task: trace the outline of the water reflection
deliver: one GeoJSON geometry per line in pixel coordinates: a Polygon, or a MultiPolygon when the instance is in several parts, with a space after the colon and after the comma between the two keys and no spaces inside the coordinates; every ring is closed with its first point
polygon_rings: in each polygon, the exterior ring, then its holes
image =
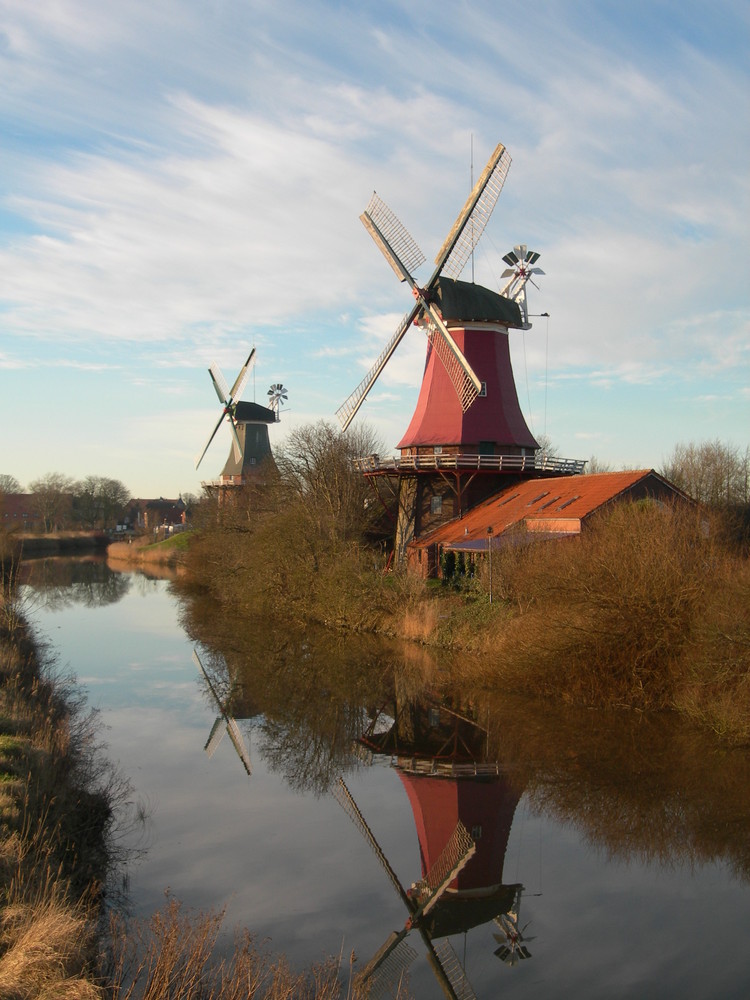
{"type": "MultiPolygon", "coordinates": [[[[393,883],[411,913],[403,931],[392,935],[364,971],[376,981],[383,973],[391,987],[406,962],[394,960],[408,931],[417,927],[426,946],[428,958],[444,993],[450,997],[474,997],[465,969],[447,939],[494,920],[496,927],[495,940],[501,945],[494,953],[509,965],[531,957],[519,921],[523,884],[504,882],[503,869],[513,818],[525,787],[506,773],[500,760],[488,757],[488,730],[470,715],[471,707],[456,706],[454,699],[435,697],[426,692],[421,698],[398,698],[372,715],[359,743],[373,756],[386,757],[398,774],[410,804],[419,845],[422,876],[405,895],[397,880],[393,883]]],[[[365,833],[379,852],[377,845],[362,818],[365,833]]],[[[354,803],[346,811],[353,817],[354,803]]]]}
{"type": "Polygon", "coordinates": [[[186,614],[185,623],[192,638],[221,652],[232,692],[231,709],[238,718],[257,716],[258,751],[294,787],[324,793],[344,774],[361,764],[362,748],[381,757],[391,755],[412,804],[419,808],[419,776],[440,775],[456,783],[464,771],[480,778],[502,798],[510,819],[519,796],[525,792],[535,811],[574,825],[612,858],[691,864],[722,860],[741,879],[750,879],[750,755],[744,750],[727,750],[710,735],[671,716],[565,709],[499,692],[452,689],[441,671],[427,668],[398,645],[361,637],[342,638],[311,628],[296,630],[287,623],[276,627],[267,621],[228,621],[215,606],[186,614]]]}
{"type": "Polygon", "coordinates": [[[76,605],[82,605],[90,608],[113,604],[122,599],[131,587],[132,579],[130,575],[113,572],[108,566],[104,556],[77,557],[49,557],[23,561],[20,566],[18,582],[31,588],[41,596],[48,610],[57,611],[76,605]]]}
{"type": "Polygon", "coordinates": [[[244,769],[249,777],[252,773],[252,767],[248,750],[236,719],[229,714],[226,707],[231,698],[231,691],[224,695],[220,695],[206,668],[200,658],[198,652],[193,650],[193,660],[203,675],[209,692],[219,711],[203,749],[211,758],[222,740],[225,733],[228,735],[244,769]]]}
{"type": "MultiPolygon", "coordinates": [[[[198,648],[195,665],[183,631],[167,643],[174,607],[165,587],[136,574],[80,587],[81,561],[66,560],[72,572],[64,606],[75,600],[92,608],[93,593],[124,595],[122,616],[106,610],[61,617],[83,642],[71,659],[99,679],[111,705],[114,690],[122,702],[121,738],[134,772],[159,801],[160,834],[142,890],[149,902],[164,882],[185,893],[206,884],[199,906],[223,905],[235,893],[244,903],[235,916],[241,924],[268,934],[296,963],[339,948],[344,927],[374,985],[390,982],[417,951],[410,973],[415,995],[461,995],[495,996],[501,986],[516,996],[659,995],[675,983],[682,997],[710,996],[717,974],[725,977],[713,995],[745,995],[749,972],[741,957],[741,927],[750,920],[750,754],[725,750],[710,736],[667,716],[575,711],[450,682],[453,668],[415,647],[363,636],[338,637],[324,630],[227,613],[198,597],[181,597],[181,624],[198,648]],[[705,927],[711,925],[717,970],[703,969],[697,945],[705,927]],[[345,791],[362,818],[355,833],[330,793],[345,791]],[[234,749],[207,762],[206,757],[228,733],[234,749]],[[397,889],[383,862],[370,864],[365,840],[396,874],[397,889]],[[202,858],[210,854],[224,861],[202,874],[202,858]],[[217,826],[214,816],[225,811],[233,820],[217,826]],[[578,961],[580,940],[587,940],[586,959],[578,961]],[[105,687],[108,669],[120,686],[105,687]],[[252,829],[254,849],[248,856],[247,833],[252,829]],[[461,959],[443,950],[449,940],[461,959]]],[[[58,600],[62,566],[37,576],[58,600]]]]}

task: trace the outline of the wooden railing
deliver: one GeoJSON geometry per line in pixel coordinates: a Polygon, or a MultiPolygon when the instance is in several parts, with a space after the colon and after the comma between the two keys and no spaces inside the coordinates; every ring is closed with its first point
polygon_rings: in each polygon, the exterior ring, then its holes
{"type": "Polygon", "coordinates": [[[581,474],[584,470],[587,461],[545,456],[469,454],[433,454],[417,456],[383,457],[375,454],[353,460],[356,468],[360,472],[454,470],[484,470],[518,472],[551,472],[561,474],[581,474]]]}
{"type": "Polygon", "coordinates": [[[500,775],[504,771],[498,762],[467,762],[439,761],[432,758],[423,758],[392,755],[391,760],[391,765],[407,773],[445,777],[471,777],[500,775]]]}

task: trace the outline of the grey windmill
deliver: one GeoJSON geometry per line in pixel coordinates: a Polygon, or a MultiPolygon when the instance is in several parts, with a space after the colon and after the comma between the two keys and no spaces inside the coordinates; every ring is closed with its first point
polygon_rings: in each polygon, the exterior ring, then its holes
{"type": "Polygon", "coordinates": [[[445,995],[451,1000],[476,1000],[475,994],[457,955],[446,937],[435,945],[429,932],[426,919],[438,904],[450,885],[476,852],[476,844],[460,820],[437,860],[421,880],[412,885],[410,892],[406,891],[391,866],[343,779],[339,778],[331,792],[374,852],[394,889],[406,908],[407,920],[402,929],[392,932],[360,974],[371,998],[390,996],[406,969],[417,956],[406,940],[413,929],[418,930],[425,946],[429,963],[445,995]]]}
{"type": "Polygon", "coordinates": [[[251,477],[256,476],[263,464],[272,461],[268,430],[269,425],[278,421],[279,406],[286,398],[286,390],[278,383],[281,394],[277,396],[269,390],[271,406],[265,407],[253,402],[240,401],[240,397],[256,361],[256,351],[253,347],[230,390],[218,365],[213,362],[208,370],[213,386],[222,405],[220,416],[205,446],[195,462],[197,469],[225,419],[232,434],[232,448],[221,474],[221,484],[226,485],[241,485],[251,477]]]}
{"type": "Polygon", "coordinates": [[[435,259],[435,268],[425,286],[418,285],[412,274],[426,259],[408,231],[375,192],[361,220],[401,282],[408,282],[416,301],[366,376],[337,412],[342,428],[346,429],[411,325],[416,322],[424,326],[431,346],[443,364],[465,412],[482,391],[482,384],[449,330],[445,320],[447,299],[456,302],[456,286],[460,298],[466,298],[471,287],[457,280],[478,242],[492,213],[510,167],[511,159],[503,144],[498,144],[457,218],[449,234],[435,259]]]}
{"type": "Polygon", "coordinates": [[[248,751],[242,734],[235,718],[227,713],[224,703],[218,694],[195,648],[193,654],[193,660],[201,671],[205,679],[209,690],[219,710],[219,714],[215,720],[204,748],[209,757],[212,757],[223,737],[227,733],[248,777],[252,774],[252,767],[248,751]]]}

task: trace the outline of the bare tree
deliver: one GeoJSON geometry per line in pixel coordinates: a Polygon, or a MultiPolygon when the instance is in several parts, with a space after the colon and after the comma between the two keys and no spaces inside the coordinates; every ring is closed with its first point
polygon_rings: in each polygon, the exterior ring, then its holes
{"type": "Polygon", "coordinates": [[[721,507],[747,505],[750,501],[750,446],[743,451],[736,445],[726,444],[715,440],[698,444],[678,444],[661,468],[660,473],[695,499],[712,506],[721,507]]]}
{"type": "Polygon", "coordinates": [[[121,517],[130,499],[130,493],[121,481],[110,478],[95,476],[90,476],[75,485],[73,503],[76,517],[81,524],[91,529],[113,527],[121,517]]]}
{"type": "Polygon", "coordinates": [[[593,454],[588,461],[585,470],[587,474],[597,474],[614,471],[612,465],[600,459],[593,454]]]}
{"type": "Polygon", "coordinates": [[[382,444],[374,432],[364,424],[345,435],[328,422],[321,421],[292,430],[277,454],[276,460],[281,476],[282,484],[300,504],[311,524],[315,525],[320,536],[342,540],[359,536],[366,527],[374,509],[366,482],[362,476],[354,467],[353,459],[382,451],[382,444]]]}
{"type": "Polygon", "coordinates": [[[31,502],[35,512],[43,523],[44,530],[48,532],[64,526],[70,515],[72,494],[75,483],[71,478],[59,473],[49,473],[29,484],[29,488],[33,498],[31,502]]]}
{"type": "Polygon", "coordinates": [[[14,476],[7,474],[0,474],[0,494],[17,494],[22,492],[21,486],[18,480],[14,476]]]}

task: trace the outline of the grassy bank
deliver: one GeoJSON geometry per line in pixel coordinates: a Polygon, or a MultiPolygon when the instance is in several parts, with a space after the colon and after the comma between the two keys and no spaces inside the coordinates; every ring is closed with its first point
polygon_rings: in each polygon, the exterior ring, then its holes
{"type": "Polygon", "coordinates": [[[503,684],[519,692],[561,702],[599,708],[628,708],[644,711],[674,710],[710,728],[731,743],[750,745],[750,562],[727,545],[720,522],[708,523],[703,512],[638,504],[618,506],[577,540],[509,546],[497,552],[493,561],[493,605],[485,599],[489,588],[488,565],[482,566],[477,580],[468,583],[462,600],[452,605],[435,597],[421,620],[435,623],[426,640],[473,653],[460,659],[461,670],[488,688],[503,684]]]}
{"type": "Polygon", "coordinates": [[[3,998],[50,997],[90,998],[100,995],[93,983],[98,948],[96,922],[107,865],[105,835],[111,816],[109,796],[100,787],[92,750],[93,730],[88,719],[77,712],[72,690],[52,681],[40,665],[38,649],[13,601],[0,597],[0,994],[3,998]]]}
{"type": "Polygon", "coordinates": [[[510,686],[526,694],[596,708],[624,707],[644,711],[674,710],[698,721],[732,743],[750,745],[750,564],[745,554],[734,549],[721,521],[700,510],[639,503],[618,505],[578,538],[528,544],[522,535],[494,552],[492,582],[486,560],[450,586],[427,584],[401,573],[384,573],[383,555],[363,542],[315,534],[310,524],[293,519],[288,511],[260,510],[254,518],[213,518],[197,536],[186,557],[190,582],[237,611],[266,612],[345,629],[379,631],[457,653],[451,668],[457,679],[491,688],[510,686]]]}
{"type": "Polygon", "coordinates": [[[145,537],[129,541],[121,541],[111,542],[107,549],[107,561],[116,568],[118,564],[127,567],[169,566],[177,571],[183,566],[190,539],[188,532],[178,534],[157,542],[152,542],[145,537]]]}

